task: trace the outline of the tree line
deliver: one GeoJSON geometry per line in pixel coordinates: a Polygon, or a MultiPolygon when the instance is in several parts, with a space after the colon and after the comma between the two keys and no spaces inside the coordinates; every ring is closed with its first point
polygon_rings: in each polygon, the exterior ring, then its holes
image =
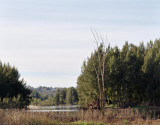
{"type": "Polygon", "coordinates": [[[31,104],[36,105],[48,105],[46,106],[51,105],[64,105],[68,104],[66,105],[70,104],[68,105],[78,104],[78,96],[76,88],[72,87],[68,87],[70,88],[61,88],[57,89],[53,96],[42,95],[38,92],[37,91],[33,91],[31,95],[32,95],[33,98],[31,104]],[[45,99],[43,98],[46,97],[45,99]]]}
{"type": "MultiPolygon", "coordinates": [[[[145,105],[156,106],[160,106],[160,39],[156,39],[153,43],[153,41],[148,42],[145,46],[143,42],[138,45],[130,44],[126,42],[121,49],[116,46],[112,48],[109,44],[106,48],[102,39],[101,38],[99,43],[97,42],[97,48],[92,52],[90,57],[85,60],[82,65],[81,72],[77,80],[77,88],[72,87],[68,88],[59,89],[51,96],[40,95],[37,91],[31,94],[31,90],[27,86],[23,79],[20,79],[20,75],[17,68],[11,66],[7,64],[0,62],[0,106],[15,107],[23,107],[30,104],[32,99],[32,104],[39,105],[52,105],[79,104],[82,106],[87,107],[97,108],[103,110],[105,106],[111,104],[115,105],[119,107],[124,107],[141,104],[145,105]]],[[[100,39],[95,38],[97,41],[100,39]]]]}
{"type": "Polygon", "coordinates": [[[120,50],[116,45],[113,49],[109,44],[106,48],[102,39],[100,39],[100,44],[97,44],[97,48],[91,53],[91,56],[86,59],[82,64],[81,73],[78,78],[77,83],[78,87],[77,87],[79,102],[80,105],[86,107],[98,108],[102,110],[104,109],[105,105],[113,104],[120,107],[124,107],[129,106],[141,104],[155,106],[160,106],[160,39],[156,39],[153,43],[153,41],[148,42],[146,47],[142,41],[139,45],[129,44],[127,41],[120,50]]]}

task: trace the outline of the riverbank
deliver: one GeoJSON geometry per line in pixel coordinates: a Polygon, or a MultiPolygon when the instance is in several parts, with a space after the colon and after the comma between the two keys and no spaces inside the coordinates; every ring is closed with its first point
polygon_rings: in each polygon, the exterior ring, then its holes
{"type": "Polygon", "coordinates": [[[85,110],[87,111],[82,110],[75,112],[31,112],[23,110],[3,109],[5,110],[0,110],[0,123],[5,124],[14,124],[19,125],[23,124],[27,125],[34,124],[39,124],[62,125],[83,125],[88,123],[90,125],[102,125],[113,124],[122,125],[126,124],[135,125],[144,125],[142,124],[149,125],[155,125],[160,124],[160,120],[159,118],[155,116],[147,115],[148,114],[144,112],[140,113],[136,110],[126,109],[109,109],[105,110],[104,116],[99,110],[85,110]]]}

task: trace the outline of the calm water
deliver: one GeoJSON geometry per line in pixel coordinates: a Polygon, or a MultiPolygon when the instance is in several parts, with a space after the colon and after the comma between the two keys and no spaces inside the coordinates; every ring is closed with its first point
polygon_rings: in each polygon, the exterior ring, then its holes
{"type": "Polygon", "coordinates": [[[30,110],[28,111],[35,112],[64,112],[75,111],[79,111],[80,110],[80,106],[78,105],[71,105],[69,106],[40,106],[38,109],[34,110],[30,110]]]}

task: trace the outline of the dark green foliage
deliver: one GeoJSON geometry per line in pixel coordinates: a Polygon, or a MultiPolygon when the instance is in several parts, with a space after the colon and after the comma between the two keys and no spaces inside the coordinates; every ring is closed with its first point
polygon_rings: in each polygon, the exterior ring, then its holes
{"type": "MultiPolygon", "coordinates": [[[[117,47],[111,48],[110,47],[106,48],[105,71],[104,81],[105,91],[105,101],[107,105],[112,104],[123,107],[131,105],[135,105],[140,104],[160,106],[160,40],[155,40],[155,42],[150,41],[146,48],[142,42],[138,47],[132,44],[125,43],[121,50],[117,47]]],[[[98,77],[97,78],[96,72],[99,69],[97,53],[100,53],[101,44],[83,64],[82,67],[81,73],[77,80],[78,86],[78,90],[79,104],[83,106],[92,106],[100,104],[100,100],[99,96],[101,89],[99,89],[98,77]]],[[[100,73],[99,77],[101,77],[100,73]]],[[[100,81],[101,83],[101,78],[100,81]]]]}
{"type": "Polygon", "coordinates": [[[40,94],[42,100],[44,100],[50,97],[53,97],[57,89],[62,89],[60,88],[56,88],[48,87],[44,87],[40,86],[40,87],[33,89],[40,94]]]}
{"type": "Polygon", "coordinates": [[[41,99],[41,97],[39,93],[35,90],[32,90],[31,97],[39,99],[41,99]]]}
{"type": "Polygon", "coordinates": [[[74,104],[78,102],[78,97],[76,89],[73,87],[71,87],[67,89],[66,98],[66,103],[69,104],[74,104]]]}
{"type": "MultiPolygon", "coordinates": [[[[22,108],[25,106],[29,105],[31,100],[30,93],[31,95],[31,92],[29,88],[27,88],[25,83],[22,78],[22,80],[20,80],[20,75],[18,71],[15,67],[11,67],[9,64],[2,64],[0,61],[0,91],[1,105],[5,105],[2,103],[4,103],[4,99],[7,99],[18,105],[13,106],[15,107],[22,108]],[[18,102],[15,102],[11,99],[16,98],[16,101],[18,102]]],[[[8,106],[11,107],[12,107],[12,105],[8,106]]],[[[9,104],[5,104],[6,106],[9,104]]]]}
{"type": "Polygon", "coordinates": [[[54,97],[54,99],[55,105],[59,105],[60,103],[60,90],[58,89],[55,94],[54,97]]]}
{"type": "Polygon", "coordinates": [[[68,89],[67,88],[63,88],[60,93],[59,98],[60,104],[66,104],[66,94],[68,89]]]}

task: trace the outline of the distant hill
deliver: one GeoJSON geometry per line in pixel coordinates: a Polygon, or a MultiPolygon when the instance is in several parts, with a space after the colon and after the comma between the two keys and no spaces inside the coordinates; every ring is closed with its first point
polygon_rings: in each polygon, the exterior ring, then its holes
{"type": "Polygon", "coordinates": [[[67,87],[62,88],[58,87],[52,88],[54,87],[48,87],[42,86],[35,88],[28,86],[32,91],[31,96],[32,98],[31,105],[48,106],[57,105],[74,105],[72,104],[77,105],[78,103],[78,97],[77,88],[72,87],[66,88],[67,87]]]}
{"type": "Polygon", "coordinates": [[[57,87],[54,88],[50,87],[40,86],[36,88],[29,86],[27,87],[30,88],[32,91],[32,95],[31,93],[32,97],[34,97],[39,98],[43,100],[47,99],[49,97],[53,97],[57,89],[61,89],[60,90],[63,88],[57,87]]]}
{"type": "Polygon", "coordinates": [[[41,86],[37,88],[34,89],[40,94],[43,95],[54,96],[55,93],[57,89],[62,89],[57,87],[56,88],[48,87],[42,86],[44,87],[41,86]]]}

